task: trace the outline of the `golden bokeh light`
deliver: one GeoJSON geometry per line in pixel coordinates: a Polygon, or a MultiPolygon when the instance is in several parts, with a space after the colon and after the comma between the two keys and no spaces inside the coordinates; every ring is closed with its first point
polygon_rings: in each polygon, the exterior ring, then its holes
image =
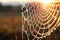
{"type": "Polygon", "coordinates": [[[41,0],[42,3],[47,4],[51,2],[53,2],[53,0],[41,0]]]}
{"type": "Polygon", "coordinates": [[[36,0],[34,1],[38,2],[45,4],[48,4],[54,2],[54,0],[36,0]]]}

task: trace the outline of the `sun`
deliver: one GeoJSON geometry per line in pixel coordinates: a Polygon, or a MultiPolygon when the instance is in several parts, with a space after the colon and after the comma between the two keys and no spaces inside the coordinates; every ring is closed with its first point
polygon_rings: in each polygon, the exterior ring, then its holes
{"type": "Polygon", "coordinates": [[[53,0],[41,0],[41,2],[47,4],[51,2],[53,2],[53,0]]]}
{"type": "Polygon", "coordinates": [[[53,2],[53,0],[35,0],[36,2],[40,2],[44,4],[47,4],[53,2]]]}

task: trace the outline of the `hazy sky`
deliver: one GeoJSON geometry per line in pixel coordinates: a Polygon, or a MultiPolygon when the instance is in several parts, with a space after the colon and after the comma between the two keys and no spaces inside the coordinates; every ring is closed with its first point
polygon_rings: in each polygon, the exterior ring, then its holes
{"type": "Polygon", "coordinates": [[[4,3],[5,2],[29,2],[33,0],[0,0],[0,2],[4,3]]]}
{"type": "Polygon", "coordinates": [[[30,2],[34,0],[0,0],[0,4],[1,3],[4,5],[19,5],[19,3],[21,3],[30,2]]]}
{"type": "Polygon", "coordinates": [[[19,5],[19,3],[24,3],[28,2],[39,1],[37,0],[0,0],[0,4],[1,3],[4,5],[19,5]]]}

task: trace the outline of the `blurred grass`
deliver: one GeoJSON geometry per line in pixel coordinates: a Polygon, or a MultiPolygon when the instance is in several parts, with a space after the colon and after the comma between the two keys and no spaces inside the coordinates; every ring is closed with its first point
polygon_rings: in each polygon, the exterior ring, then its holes
{"type": "MultiPolygon", "coordinates": [[[[21,28],[22,22],[21,15],[15,15],[14,16],[12,15],[7,16],[9,15],[3,15],[3,13],[0,17],[0,32],[6,32],[4,33],[9,34],[15,31],[16,30],[15,27],[17,28],[19,25],[21,28]]],[[[0,14],[1,14],[1,13],[0,12],[0,14]]],[[[9,14],[9,13],[8,12],[8,14],[9,14]]]]}

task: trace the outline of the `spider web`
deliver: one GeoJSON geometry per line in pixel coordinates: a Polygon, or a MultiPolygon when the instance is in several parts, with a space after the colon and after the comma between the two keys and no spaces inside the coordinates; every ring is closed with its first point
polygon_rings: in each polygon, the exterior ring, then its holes
{"type": "Polygon", "coordinates": [[[30,40],[30,35],[34,36],[33,37],[33,39],[31,40],[37,40],[35,39],[40,40],[41,40],[41,39],[46,37],[51,34],[55,29],[56,31],[56,28],[60,26],[60,4],[58,3],[53,3],[46,6],[45,7],[44,9],[40,3],[26,3],[28,4],[24,4],[21,9],[21,10],[25,10],[21,13],[22,17],[22,40],[23,40],[23,35],[24,37],[23,33],[25,33],[27,37],[27,40],[30,40]]]}

